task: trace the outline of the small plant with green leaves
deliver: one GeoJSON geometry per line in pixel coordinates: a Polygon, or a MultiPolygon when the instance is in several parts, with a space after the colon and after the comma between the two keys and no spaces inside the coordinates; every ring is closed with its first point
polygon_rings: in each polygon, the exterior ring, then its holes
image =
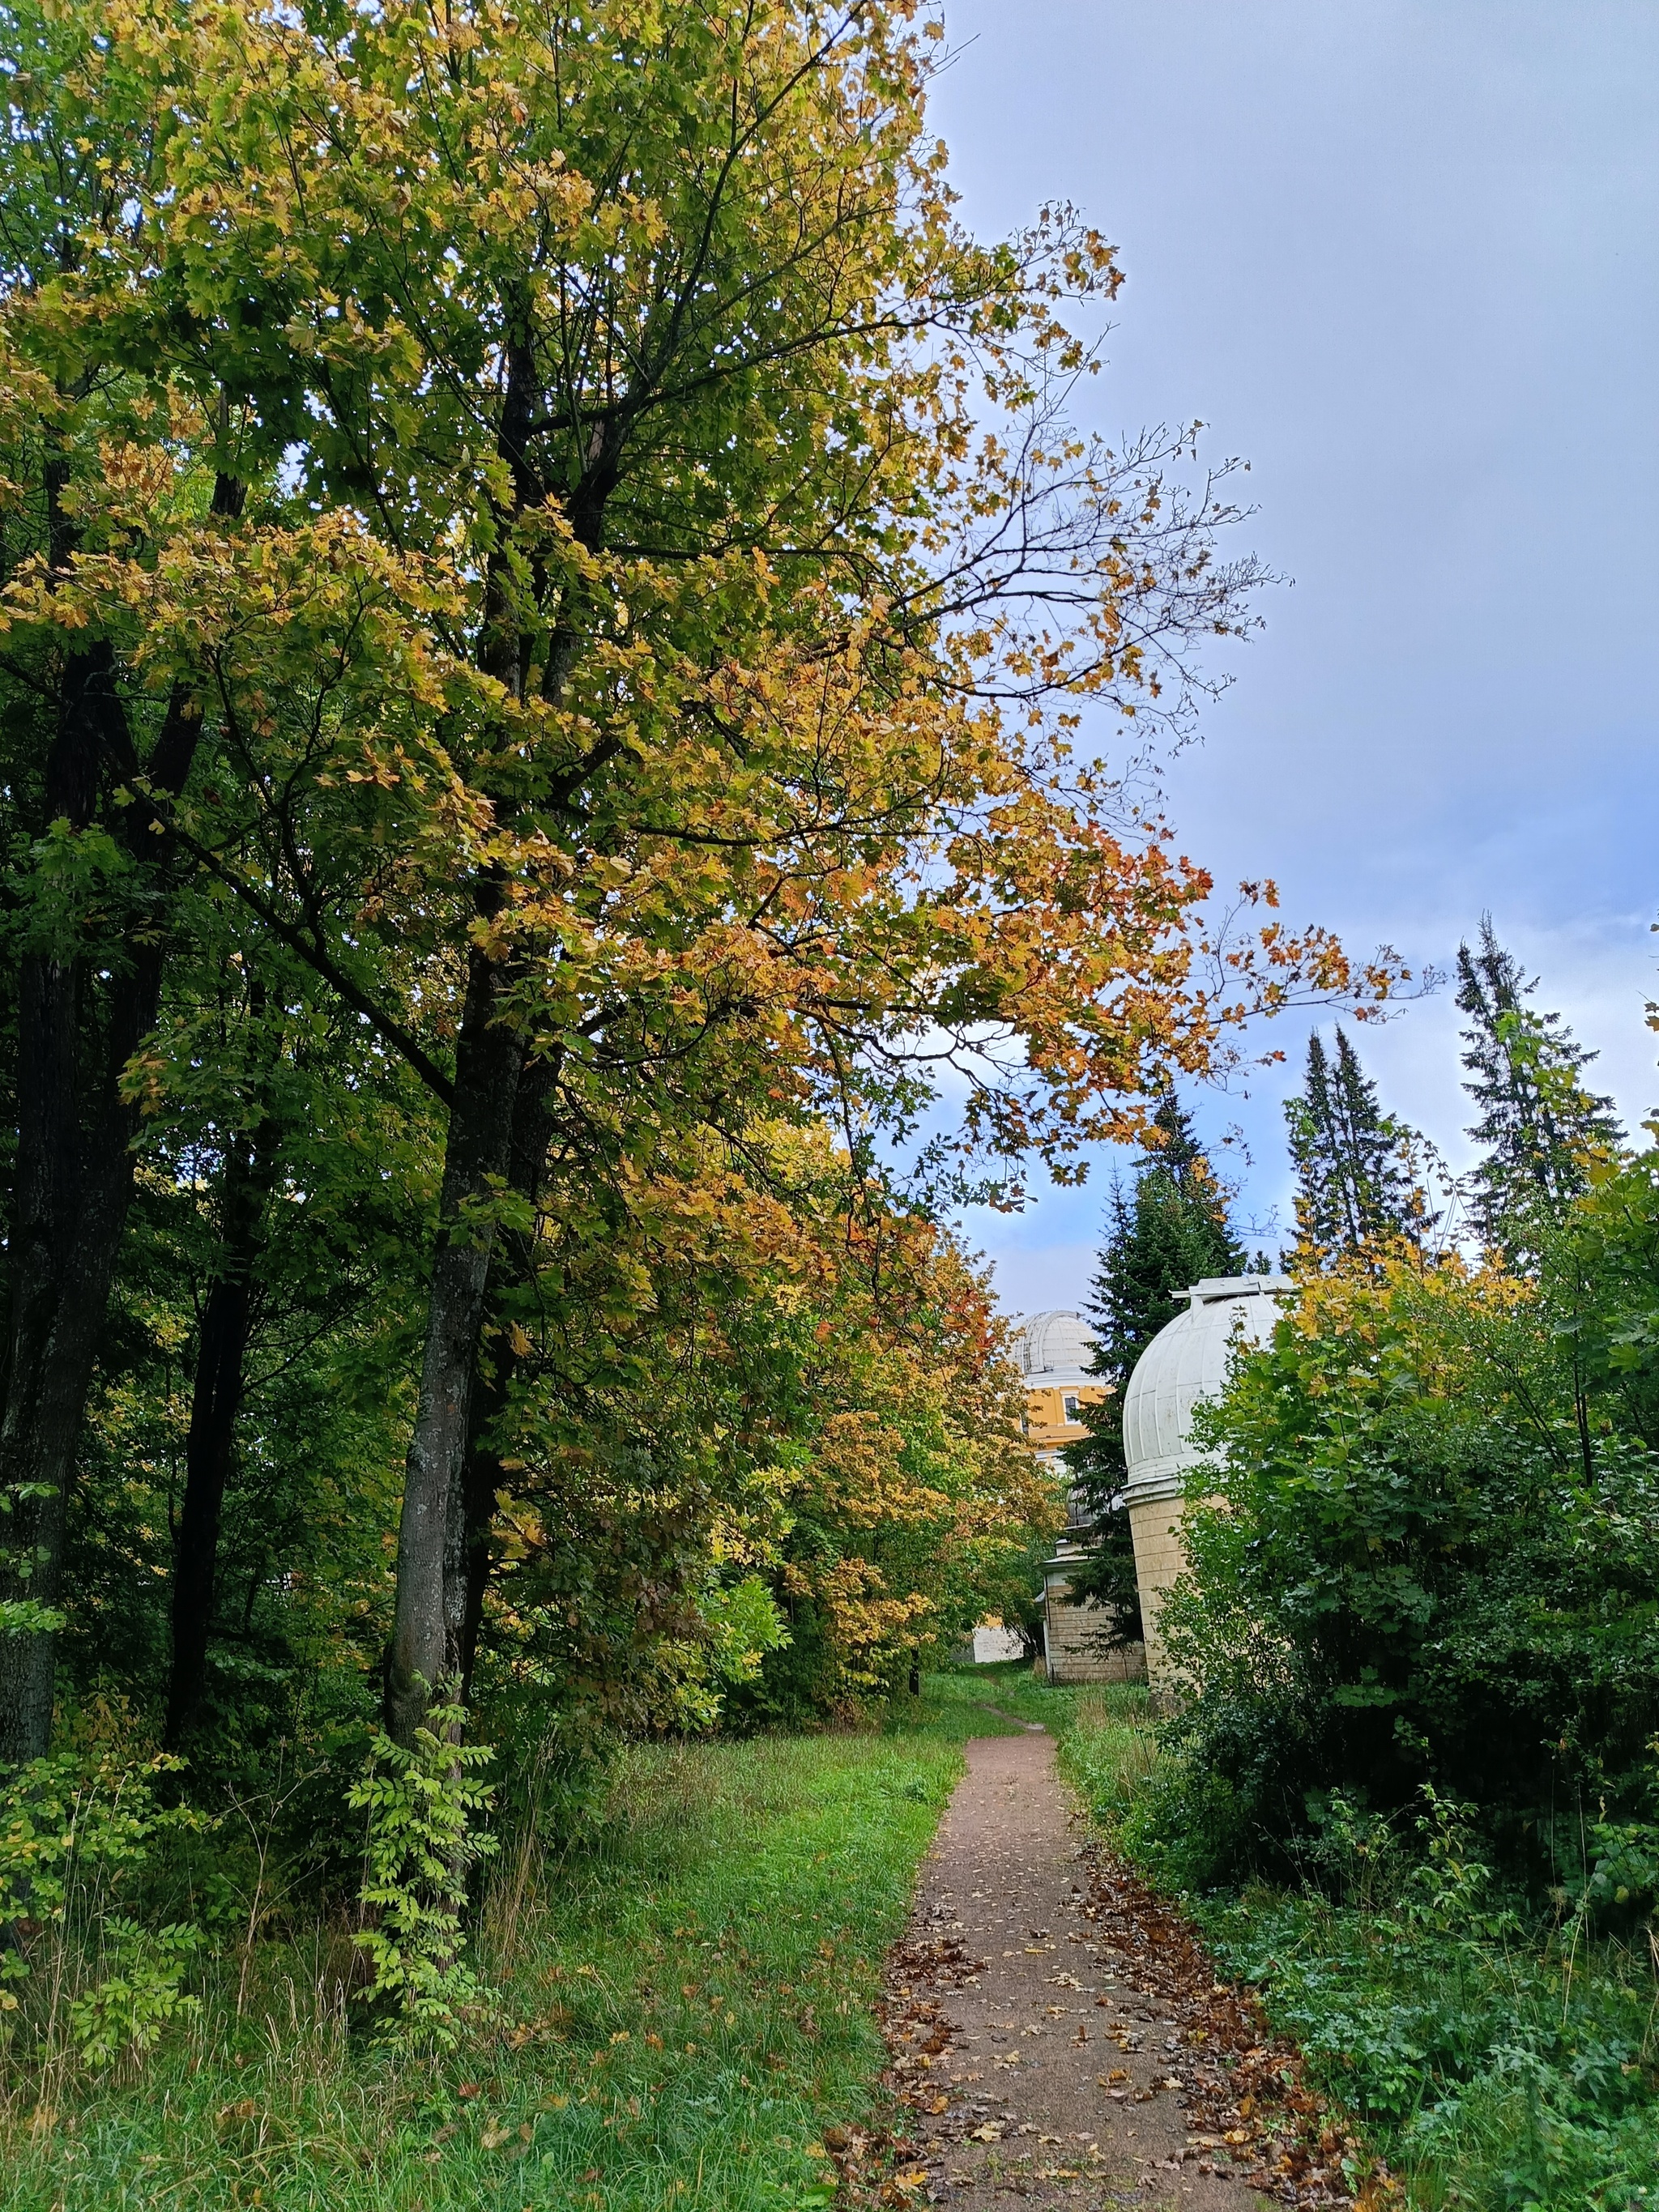
{"type": "Polygon", "coordinates": [[[184,1764],[168,1753],[133,1759],[106,1743],[92,1750],[71,1749],[23,1765],[0,1786],[0,2034],[9,2045],[22,2041],[48,2058],[69,2049],[95,2069],[153,2048],[167,2024],[197,2009],[198,1999],[183,1986],[199,1932],[182,1921],[152,1929],[140,1916],[138,1904],[152,1876],[155,1845],[163,1835],[200,1824],[191,1808],[164,1808],[156,1802],[155,1779],[184,1764]]]}
{"type": "Polygon", "coordinates": [[[1352,1905],[1365,1911],[1376,1911],[1394,1902],[1406,1878],[1401,1841],[1391,1821],[1342,1790],[1310,1794],[1308,1808],[1310,1833],[1296,1849],[1297,1862],[1312,1885],[1338,1903],[1352,1905]]]}
{"type": "Polygon", "coordinates": [[[1584,1877],[1574,1922],[1580,1928],[1599,1923],[1626,1929],[1644,1921],[1659,1970],[1659,1736],[1648,1746],[1654,1757],[1649,1769],[1647,1816],[1609,1820],[1603,1808],[1602,1817],[1590,1826],[1589,1835],[1595,1854],[1584,1877]]]}
{"type": "Polygon", "coordinates": [[[100,1924],[99,1946],[100,1973],[69,2005],[70,2039],[84,2063],[94,2068],[108,2067],[125,2056],[140,2057],[154,2049],[167,2025],[199,2011],[200,1999],[183,1988],[185,1978],[203,1940],[201,1930],[188,1923],[171,1923],[155,1930],[125,1915],[111,1914],[100,1924]]]}
{"type": "Polygon", "coordinates": [[[1407,1919],[1446,1939],[1499,1941],[1517,1926],[1513,1911],[1493,1905],[1493,1869],[1481,1856],[1474,1827],[1477,1808],[1455,1801],[1425,1783],[1419,1793],[1424,1809],[1414,1821],[1422,1852],[1407,1884],[1405,1908],[1407,1919]]]}
{"type": "Polygon", "coordinates": [[[466,1957],[461,1922],[471,1869],[497,1848],[497,1838],[478,1828],[494,1802],[491,1787],[472,1778],[493,1758],[493,1747],[459,1741],[465,1714],[457,1705],[434,1707],[411,1748],[401,1747],[378,1729],[373,1735],[368,1770],[349,1793],[349,1805],[368,1814],[361,1900],[369,1921],[354,1939],[373,1963],[374,1979],[364,1996],[378,2010],[378,2039],[404,2047],[455,2048],[465,2017],[486,2008],[489,1992],[466,1957]]]}

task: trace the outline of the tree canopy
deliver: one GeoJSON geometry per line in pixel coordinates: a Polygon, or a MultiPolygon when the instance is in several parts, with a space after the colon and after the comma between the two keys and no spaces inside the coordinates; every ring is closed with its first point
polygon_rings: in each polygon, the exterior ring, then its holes
{"type": "Polygon", "coordinates": [[[1429,1193],[1425,1139],[1396,1115],[1382,1112],[1374,1081],[1366,1076],[1348,1036],[1338,1024],[1332,1056],[1316,1030],[1310,1037],[1303,1090],[1285,1103],[1291,1155],[1296,1172],[1297,1253],[1303,1265],[1322,1266],[1346,1256],[1380,1252],[1401,1243],[1421,1248],[1442,1218],[1429,1193]]]}
{"type": "MultiPolygon", "coordinates": [[[[15,11],[0,271],[7,526],[0,620],[15,1108],[10,1341],[0,1455],[9,1511],[2,1698],[10,1756],[46,1747],[58,1632],[74,1635],[68,1513],[138,1218],[191,1211],[148,1249],[196,1364],[176,1547],[171,1731],[194,1724],[228,1590],[216,1563],[226,1498],[248,1453],[249,1359],[264,1328],[382,1364],[369,1393],[405,1459],[393,1581],[364,1601],[387,1636],[386,1722],[406,1748],[441,1681],[471,1681],[494,1581],[568,1454],[642,1545],[659,1498],[684,1574],[768,1446],[713,1410],[751,1357],[705,1317],[815,1295],[830,1227],[873,1273],[943,1249],[904,1224],[1025,1158],[1071,1175],[1086,1140],[1134,1133],[1169,1074],[1210,1066],[1242,1017],[1298,998],[1386,994],[1398,963],[1355,969],[1325,933],[1212,927],[1207,875],[1165,848],[1076,733],[1089,699],[1146,726],[1191,714],[1202,641],[1249,626],[1255,565],[1215,556],[1232,511],[1214,486],[1184,490],[1187,440],[1155,434],[1117,452],[1067,428],[1067,392],[1096,363],[1079,326],[1121,283],[1111,247],[1065,208],[991,246],[960,228],[924,110],[936,30],[904,7],[543,10],[137,4],[15,11]],[[363,1228],[358,1291],[285,1288],[294,1210],[363,1228]],[[966,1104],[908,1192],[884,1168],[951,1069],[966,1104]],[[628,1393],[672,1343],[688,1395],[664,1426],[628,1393]]],[[[339,1468],[352,1514],[385,1511],[386,1461],[368,1480],[339,1468]]]]}

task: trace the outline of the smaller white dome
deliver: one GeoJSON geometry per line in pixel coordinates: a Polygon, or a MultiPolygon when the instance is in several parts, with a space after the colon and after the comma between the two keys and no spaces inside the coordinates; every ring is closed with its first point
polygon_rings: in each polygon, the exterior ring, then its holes
{"type": "Polygon", "coordinates": [[[1189,1435],[1192,1413],[1200,1400],[1218,1395],[1226,1381],[1229,1356],[1237,1332],[1253,1345],[1266,1341],[1279,1316],[1279,1297],[1294,1289],[1289,1279],[1273,1275],[1206,1279],[1184,1293],[1190,1304],[1160,1331],[1142,1354],[1129,1379],[1124,1401],[1123,1433],[1129,1498],[1158,1500],[1178,1494],[1187,1469],[1201,1457],[1189,1435]]]}
{"type": "Polygon", "coordinates": [[[1012,1339],[1011,1352],[1030,1389],[1073,1387],[1093,1380],[1088,1373],[1095,1343],[1081,1316],[1076,1310],[1055,1310],[1037,1314],[1024,1320],[1012,1339]]]}

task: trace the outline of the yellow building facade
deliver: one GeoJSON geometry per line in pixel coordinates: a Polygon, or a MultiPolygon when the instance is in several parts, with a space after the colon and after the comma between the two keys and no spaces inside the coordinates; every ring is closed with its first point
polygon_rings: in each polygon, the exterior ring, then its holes
{"type": "MultiPolygon", "coordinates": [[[[1076,1310],[1055,1310],[1032,1316],[1023,1322],[1012,1346],[1026,1386],[1025,1433],[1037,1462],[1062,1479],[1066,1473],[1062,1448],[1087,1436],[1082,1408],[1103,1399],[1108,1389],[1087,1371],[1094,1348],[1086,1325],[1076,1310]]],[[[1071,1604],[1067,1599],[1068,1573],[1080,1556],[1091,1522],[1085,1510],[1074,1497],[1068,1504],[1067,1523],[1043,1570],[1044,1662],[1049,1680],[1066,1683],[1144,1680],[1146,1661],[1139,1645],[1126,1652],[1101,1653],[1093,1647],[1103,1620],[1099,1608],[1071,1604]]]]}

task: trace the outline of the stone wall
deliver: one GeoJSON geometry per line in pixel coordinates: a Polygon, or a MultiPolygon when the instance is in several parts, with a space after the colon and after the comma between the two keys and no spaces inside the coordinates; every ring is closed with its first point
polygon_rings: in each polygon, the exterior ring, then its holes
{"type": "Polygon", "coordinates": [[[1125,1650],[1103,1653],[1091,1647],[1091,1639],[1105,1624],[1105,1616],[1101,1607],[1073,1605],[1064,1601],[1065,1577],[1050,1576],[1046,1585],[1045,1615],[1048,1680],[1060,1685],[1146,1681],[1146,1664],[1143,1646],[1136,1644],[1125,1650]]]}
{"type": "Polygon", "coordinates": [[[1174,1690],[1158,1630],[1158,1618],[1163,1596],[1185,1570],[1186,1558],[1179,1532],[1184,1502],[1178,1498],[1130,1504],[1129,1512],[1146,1641],[1146,1677],[1154,1693],[1174,1690]]]}

